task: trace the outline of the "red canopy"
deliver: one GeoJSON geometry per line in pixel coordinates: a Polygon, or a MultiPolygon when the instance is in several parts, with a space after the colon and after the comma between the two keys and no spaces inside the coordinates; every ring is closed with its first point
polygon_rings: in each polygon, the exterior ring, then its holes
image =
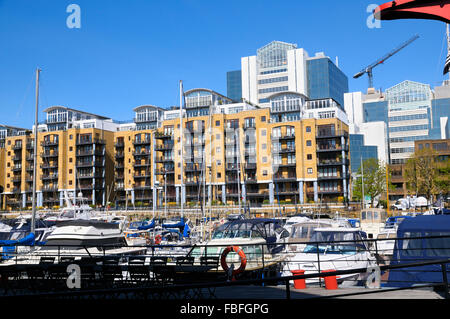
{"type": "Polygon", "coordinates": [[[406,19],[426,19],[439,20],[450,24],[450,0],[398,0],[396,1],[391,1],[381,5],[374,10],[374,15],[376,19],[383,20],[406,19]]]}

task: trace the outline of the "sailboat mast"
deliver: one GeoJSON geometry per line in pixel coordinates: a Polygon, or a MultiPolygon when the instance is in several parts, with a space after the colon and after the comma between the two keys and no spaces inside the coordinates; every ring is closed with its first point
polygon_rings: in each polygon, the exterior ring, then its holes
{"type": "Polygon", "coordinates": [[[36,206],[36,187],[37,179],[36,175],[37,165],[37,155],[38,133],[38,116],[39,94],[39,86],[40,74],[41,70],[38,68],[36,71],[36,95],[35,118],[34,134],[34,138],[33,169],[33,179],[32,202],[32,212],[31,229],[31,233],[35,233],[36,206]]]}
{"type": "Polygon", "coordinates": [[[184,217],[184,197],[183,193],[184,179],[183,175],[184,173],[184,169],[183,164],[184,166],[183,138],[184,140],[183,131],[183,108],[182,110],[183,104],[183,84],[181,79],[180,82],[180,135],[181,155],[181,180],[180,195],[181,213],[180,211],[181,217],[184,217]]]}

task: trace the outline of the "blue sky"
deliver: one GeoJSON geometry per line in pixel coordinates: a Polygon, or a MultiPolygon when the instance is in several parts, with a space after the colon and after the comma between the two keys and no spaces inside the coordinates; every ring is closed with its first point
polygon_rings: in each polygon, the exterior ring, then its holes
{"type": "Polygon", "coordinates": [[[322,52],[334,59],[338,55],[340,68],[348,75],[350,91],[367,90],[367,76],[354,80],[353,75],[415,34],[419,34],[420,38],[388,61],[374,70],[375,87],[384,90],[404,80],[420,81],[435,86],[445,80],[442,71],[446,55],[445,24],[437,21],[411,20],[383,21],[380,28],[368,28],[366,22],[369,16],[366,10],[371,3],[382,4],[385,0],[379,2],[358,0],[344,1],[230,0],[226,1],[180,0],[69,0],[0,0],[0,124],[31,128],[34,121],[34,80],[36,67],[42,68],[40,110],[52,105],[62,105],[95,113],[121,120],[132,120],[134,107],[149,104],[165,107],[179,104],[178,81],[183,79],[185,89],[204,87],[226,94],[226,72],[240,68],[240,57],[256,54],[256,50],[271,41],[276,40],[295,43],[311,55],[322,52]],[[81,11],[81,29],[69,29],[66,24],[68,4],[79,4],[81,11]]]}

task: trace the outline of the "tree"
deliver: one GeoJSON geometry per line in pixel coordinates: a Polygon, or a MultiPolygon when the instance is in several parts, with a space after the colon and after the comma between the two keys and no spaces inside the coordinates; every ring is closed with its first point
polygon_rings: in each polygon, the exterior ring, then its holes
{"type": "MultiPolygon", "coordinates": [[[[358,171],[358,178],[354,181],[354,185],[353,196],[358,200],[362,200],[363,193],[362,180],[364,180],[364,196],[370,196],[371,205],[373,208],[374,201],[377,197],[386,192],[386,165],[378,161],[377,159],[371,158],[363,161],[363,176],[361,176],[361,166],[358,171]]],[[[389,190],[396,188],[391,184],[389,182],[389,190]]],[[[388,172],[389,176],[391,174],[388,172]]]]}
{"type": "Polygon", "coordinates": [[[437,153],[432,148],[425,148],[420,150],[416,150],[415,152],[407,162],[405,166],[405,175],[406,187],[418,196],[422,195],[432,202],[434,197],[432,196],[448,192],[449,186],[449,179],[448,175],[449,171],[449,160],[441,160],[437,153]]]}

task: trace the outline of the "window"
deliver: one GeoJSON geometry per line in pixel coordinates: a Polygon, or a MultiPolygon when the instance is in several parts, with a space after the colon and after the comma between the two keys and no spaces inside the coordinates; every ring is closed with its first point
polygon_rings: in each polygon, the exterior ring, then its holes
{"type": "Polygon", "coordinates": [[[69,147],[69,151],[72,152],[73,151],[73,147],[71,147],[73,146],[69,147]]]}
{"type": "Polygon", "coordinates": [[[73,158],[69,158],[69,163],[72,163],[73,162],[73,158]]]}
{"type": "Polygon", "coordinates": [[[311,127],[309,126],[306,127],[306,132],[311,132],[311,127]]]}
{"type": "Polygon", "coordinates": [[[217,174],[217,178],[221,179],[219,178],[221,178],[221,173],[219,171],[217,174]]]}
{"type": "Polygon", "coordinates": [[[267,149],[267,144],[265,143],[262,144],[262,149],[265,150],[267,149]]]}
{"type": "Polygon", "coordinates": [[[69,174],[72,174],[72,169],[69,169],[69,174]]]}
{"type": "Polygon", "coordinates": [[[308,174],[313,174],[313,169],[312,168],[308,168],[307,171],[308,174]]]}
{"type": "Polygon", "coordinates": [[[220,153],[221,152],[221,148],[219,147],[216,148],[216,153],[220,153]]]}
{"type": "Polygon", "coordinates": [[[262,122],[266,122],[266,116],[262,116],[261,119],[262,122]]]}
{"type": "Polygon", "coordinates": [[[220,140],[220,134],[216,134],[216,139],[219,140],[220,140]]]}
{"type": "Polygon", "coordinates": [[[307,160],[312,160],[312,154],[307,154],[307,160]]]}
{"type": "Polygon", "coordinates": [[[312,146],[312,141],[311,140],[307,140],[306,143],[307,146],[312,146]]]}
{"type": "Polygon", "coordinates": [[[72,185],[72,180],[69,180],[69,185],[72,185]]]}
{"type": "Polygon", "coordinates": [[[261,131],[261,135],[264,136],[266,136],[266,130],[265,129],[261,131]]]}
{"type": "Polygon", "coordinates": [[[267,157],[264,156],[262,159],[263,164],[264,163],[267,163],[267,157]]]}
{"type": "Polygon", "coordinates": [[[268,174],[267,170],[263,170],[263,176],[268,176],[268,174]]]}
{"type": "Polygon", "coordinates": [[[220,121],[216,121],[216,126],[220,126],[220,121]]]}

